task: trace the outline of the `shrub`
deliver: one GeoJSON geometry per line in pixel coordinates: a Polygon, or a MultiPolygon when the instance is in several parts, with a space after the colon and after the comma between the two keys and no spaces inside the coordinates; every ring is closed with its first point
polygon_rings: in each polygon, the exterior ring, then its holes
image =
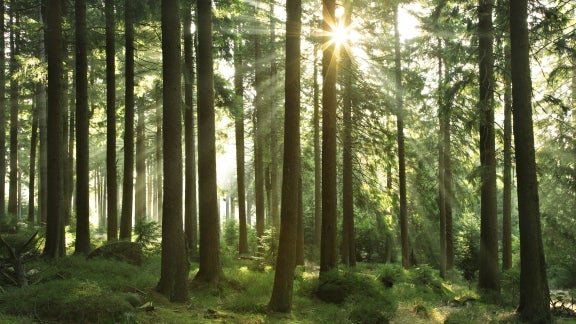
{"type": "Polygon", "coordinates": [[[386,263],[380,267],[379,272],[378,279],[385,287],[390,288],[396,283],[399,282],[404,281],[406,276],[404,270],[401,265],[397,264],[390,263],[386,263]]]}

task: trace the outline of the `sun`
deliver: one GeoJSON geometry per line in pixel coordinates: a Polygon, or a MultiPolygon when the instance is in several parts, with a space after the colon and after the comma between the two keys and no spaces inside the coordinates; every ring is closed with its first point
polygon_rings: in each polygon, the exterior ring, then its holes
{"type": "Polygon", "coordinates": [[[332,31],[330,34],[330,41],[335,44],[336,47],[339,47],[348,45],[351,40],[351,28],[345,26],[343,22],[341,21],[340,21],[332,27],[332,31]]]}

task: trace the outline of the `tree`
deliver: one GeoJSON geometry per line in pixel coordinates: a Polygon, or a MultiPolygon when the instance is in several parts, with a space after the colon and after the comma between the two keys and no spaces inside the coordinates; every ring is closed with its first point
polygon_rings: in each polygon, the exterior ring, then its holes
{"type": "Polygon", "coordinates": [[[190,27],[192,23],[192,11],[193,1],[187,1],[185,7],[183,20],[184,22],[184,70],[185,94],[184,126],[185,128],[185,227],[185,232],[187,247],[191,256],[196,257],[198,253],[197,198],[197,186],[195,136],[193,90],[194,80],[193,34],[190,27]]]}
{"type": "Polygon", "coordinates": [[[335,26],[335,0],[323,0],[323,31],[325,34],[325,41],[322,60],[322,73],[323,77],[322,96],[322,218],[322,230],[320,264],[320,272],[324,273],[336,267],[337,259],[337,208],[336,153],[337,149],[336,144],[336,113],[337,101],[336,84],[338,67],[337,64],[338,59],[336,45],[330,38],[333,26],[335,26]]]}
{"type": "Polygon", "coordinates": [[[408,222],[407,207],[406,171],[405,154],[404,125],[403,99],[402,72],[400,44],[400,39],[398,15],[398,3],[394,3],[394,35],[395,81],[395,105],[397,124],[398,167],[399,195],[400,212],[399,217],[402,260],[402,265],[407,270],[411,265],[409,251],[408,222]]]}
{"type": "Polygon", "coordinates": [[[106,125],[106,167],[107,209],[107,238],[109,241],[118,239],[118,198],[116,152],[116,99],[115,52],[115,27],[114,0],[105,0],[105,6],[106,28],[106,125]]]}
{"type": "Polygon", "coordinates": [[[214,100],[214,79],[212,47],[212,25],[211,0],[197,0],[198,49],[197,54],[198,69],[197,73],[198,85],[198,167],[202,171],[199,175],[199,215],[200,247],[199,251],[200,267],[194,280],[217,284],[221,275],[219,244],[220,236],[216,174],[215,123],[214,100]]]}
{"type": "Polygon", "coordinates": [[[80,254],[88,254],[90,251],[90,239],[89,218],[90,214],[89,205],[89,188],[90,184],[89,173],[89,128],[88,95],[87,31],[86,20],[86,0],[77,0],[75,3],[75,34],[76,56],[76,133],[76,230],[75,253],[80,254]]]}
{"type": "Polygon", "coordinates": [[[478,12],[479,22],[478,26],[479,48],[479,106],[480,128],[481,196],[481,222],[479,268],[479,288],[485,290],[500,291],[498,259],[498,232],[496,190],[496,170],[495,147],[494,118],[494,92],[493,51],[493,29],[492,22],[493,0],[479,0],[478,12]]]}
{"type": "Polygon", "coordinates": [[[239,217],[239,241],[238,250],[240,254],[245,254],[249,252],[248,247],[247,227],[246,202],[245,177],[245,155],[244,102],[244,88],[242,60],[242,50],[241,39],[235,40],[234,61],[234,68],[235,108],[234,120],[235,124],[236,156],[238,201],[239,217]]]}
{"type": "Polygon", "coordinates": [[[145,221],[147,216],[146,201],[146,159],[145,118],[145,104],[141,103],[136,112],[136,148],[135,155],[136,159],[135,164],[135,169],[136,173],[135,180],[135,195],[134,197],[135,201],[134,206],[135,221],[136,225],[140,225],[145,221]]]}
{"type": "MultiPolygon", "coordinates": [[[[342,67],[344,79],[343,82],[343,137],[342,170],[343,174],[342,203],[343,212],[342,233],[342,259],[344,264],[351,266],[355,266],[356,262],[355,247],[354,224],[354,201],[353,178],[353,151],[352,147],[353,109],[352,95],[353,89],[351,52],[344,50],[342,67]]],[[[348,0],[344,4],[344,28],[350,28],[352,12],[352,1],[348,0]]],[[[348,47],[348,44],[343,45],[348,47]]]]}
{"type": "Polygon", "coordinates": [[[321,125],[320,108],[318,76],[318,49],[316,44],[313,48],[314,53],[313,54],[314,59],[313,62],[313,104],[314,110],[313,110],[314,162],[314,218],[315,244],[319,247],[321,246],[322,228],[322,173],[321,168],[322,164],[320,123],[321,125]]]}
{"type": "Polygon", "coordinates": [[[182,211],[182,178],[182,135],[181,92],[181,59],[179,5],[179,0],[163,0],[161,9],[162,13],[162,49],[163,103],[163,126],[164,132],[163,148],[166,158],[163,165],[164,169],[164,190],[162,236],[162,250],[161,275],[157,290],[174,302],[185,302],[188,298],[187,282],[189,266],[187,259],[183,230],[182,211]]]}
{"type": "MultiPolygon", "coordinates": [[[[0,111],[0,179],[1,183],[5,183],[6,171],[6,161],[5,157],[6,153],[6,109],[2,108],[0,111]]],[[[1,69],[0,78],[0,106],[5,107],[6,78],[5,71],[5,43],[3,40],[0,44],[0,65],[1,69]]],[[[0,34],[5,36],[5,5],[4,0],[0,0],[0,34]]],[[[0,219],[3,220],[5,216],[5,186],[0,186],[0,219]]]]}
{"type": "Polygon", "coordinates": [[[16,29],[19,24],[19,10],[18,6],[11,6],[10,19],[11,24],[10,31],[10,59],[9,66],[11,79],[10,82],[10,142],[9,167],[10,165],[9,181],[8,214],[11,219],[15,224],[18,214],[18,207],[17,200],[19,195],[18,192],[18,141],[19,107],[19,94],[20,90],[19,79],[16,75],[19,65],[17,59],[20,49],[20,36],[16,29]]]}
{"type": "Polygon", "coordinates": [[[511,0],[509,9],[510,17],[511,63],[514,135],[518,204],[520,239],[520,301],[517,311],[523,320],[534,323],[552,323],[549,301],[549,292],[541,232],[539,201],[535,156],[531,98],[532,86],[530,67],[530,54],[529,35],[527,19],[527,0],[511,0]]]}
{"type": "Polygon", "coordinates": [[[286,25],[286,66],[291,67],[286,70],[285,85],[284,157],[282,191],[280,236],[275,276],[272,294],[269,306],[273,311],[286,312],[291,312],[294,274],[296,259],[296,247],[301,189],[300,184],[300,49],[301,15],[302,8],[300,0],[289,0],[286,5],[287,20],[286,25]]]}
{"type": "Polygon", "coordinates": [[[122,205],[120,231],[120,239],[131,240],[132,224],[133,185],[134,155],[134,28],[133,24],[134,16],[133,0],[125,0],[125,97],[125,109],[124,152],[123,184],[122,195],[122,205]]]}
{"type": "Polygon", "coordinates": [[[47,185],[50,189],[47,193],[47,223],[45,245],[43,252],[45,256],[53,258],[65,255],[65,250],[62,238],[64,234],[64,224],[63,220],[64,202],[62,198],[64,194],[62,178],[63,158],[63,121],[64,105],[62,93],[63,72],[62,59],[63,42],[62,35],[62,2],[58,0],[46,0],[46,24],[45,37],[47,46],[46,50],[48,66],[47,131],[48,138],[47,147],[48,158],[47,163],[47,185]]]}

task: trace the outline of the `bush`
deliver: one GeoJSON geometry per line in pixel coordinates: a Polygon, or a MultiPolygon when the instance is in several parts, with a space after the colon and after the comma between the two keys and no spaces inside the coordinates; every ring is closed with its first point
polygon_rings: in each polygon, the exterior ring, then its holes
{"type": "Polygon", "coordinates": [[[396,283],[403,281],[407,278],[406,277],[404,270],[401,265],[397,264],[390,263],[386,263],[380,267],[378,279],[385,287],[390,288],[396,283]]]}

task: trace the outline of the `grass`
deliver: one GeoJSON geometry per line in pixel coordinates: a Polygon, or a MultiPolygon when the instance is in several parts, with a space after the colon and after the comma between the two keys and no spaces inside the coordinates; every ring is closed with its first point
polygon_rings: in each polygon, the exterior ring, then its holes
{"type": "MultiPolygon", "coordinates": [[[[517,323],[513,304],[484,302],[480,296],[455,274],[450,281],[441,281],[434,269],[424,266],[406,271],[395,265],[359,264],[355,269],[334,271],[320,280],[314,266],[297,268],[294,286],[292,314],[269,313],[267,306],[274,278],[273,270],[269,268],[261,269],[252,265],[254,261],[229,258],[224,267],[225,278],[218,288],[205,288],[190,286],[190,298],[186,304],[173,304],[154,290],[160,271],[160,259],[156,256],[148,256],[141,267],[103,259],[87,260],[82,257],[70,256],[51,262],[41,261],[28,265],[40,271],[33,283],[26,287],[4,287],[0,297],[0,323],[151,323],[373,323],[517,323]],[[333,291],[346,292],[338,304],[321,302],[318,291],[328,286],[333,291]],[[142,310],[131,304],[153,304],[153,310],[142,310]]],[[[197,270],[197,265],[192,263],[190,275],[191,280],[197,270]]],[[[559,323],[571,323],[560,318],[559,323]]]]}

